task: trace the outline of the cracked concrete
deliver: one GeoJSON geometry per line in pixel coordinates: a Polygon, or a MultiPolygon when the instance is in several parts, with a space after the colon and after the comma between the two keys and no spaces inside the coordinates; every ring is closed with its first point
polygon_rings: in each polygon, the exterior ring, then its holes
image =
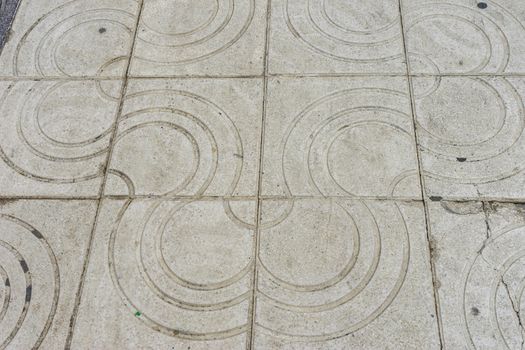
{"type": "Polygon", "coordinates": [[[521,318],[521,311],[519,306],[516,302],[510,291],[508,284],[504,281],[503,277],[502,276],[501,282],[504,286],[508,295],[509,300],[516,315],[516,319],[518,323],[518,325],[521,330],[521,335],[522,339],[521,344],[521,349],[525,348],[524,347],[525,341],[525,328],[521,318]]]}

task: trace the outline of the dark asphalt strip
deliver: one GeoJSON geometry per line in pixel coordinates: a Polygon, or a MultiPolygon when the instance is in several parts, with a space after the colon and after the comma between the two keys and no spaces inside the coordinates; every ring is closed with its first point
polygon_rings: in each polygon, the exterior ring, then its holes
{"type": "Polygon", "coordinates": [[[4,45],[7,40],[10,29],[20,2],[20,0],[0,0],[0,51],[4,45]]]}

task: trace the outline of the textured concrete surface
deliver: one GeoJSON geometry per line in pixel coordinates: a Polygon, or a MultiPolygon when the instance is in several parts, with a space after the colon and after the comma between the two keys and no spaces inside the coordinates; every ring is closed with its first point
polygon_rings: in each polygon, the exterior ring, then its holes
{"type": "MultiPolygon", "coordinates": [[[[172,0],[21,0],[0,58],[0,349],[521,349],[525,346],[525,2],[516,0],[481,1],[467,0],[172,0]]],[[[9,25],[17,1],[0,0],[0,41],[9,25]]]]}

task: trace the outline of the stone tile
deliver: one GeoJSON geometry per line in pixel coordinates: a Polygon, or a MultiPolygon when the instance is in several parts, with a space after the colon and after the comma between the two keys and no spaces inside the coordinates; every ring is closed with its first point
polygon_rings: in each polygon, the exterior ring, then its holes
{"type": "Polygon", "coordinates": [[[192,1],[180,0],[145,0],[141,17],[131,70],[132,76],[214,75],[249,75],[262,74],[266,26],[266,0],[246,0],[212,1],[196,0],[192,1]]]}
{"type": "Polygon", "coordinates": [[[249,327],[249,308],[253,270],[255,201],[188,201],[131,200],[126,202],[106,200],[103,205],[98,225],[72,344],[73,349],[137,348],[160,349],[244,349],[246,345],[246,333],[249,327]]]}
{"type": "Polygon", "coordinates": [[[0,204],[0,348],[13,349],[63,349],[66,343],[71,315],[73,310],[88,242],[92,227],[96,209],[96,201],[8,201],[2,200],[0,204]]]}
{"type": "Polygon", "coordinates": [[[364,201],[341,199],[296,199],[292,200],[267,200],[263,202],[258,265],[258,282],[256,308],[255,349],[439,349],[439,340],[434,303],[423,207],[420,202],[364,201]]]}
{"type": "Polygon", "coordinates": [[[12,27],[12,33],[0,56],[0,75],[11,76],[122,76],[126,67],[138,11],[138,0],[97,0],[85,1],[53,0],[39,1],[23,0],[12,27]]]}
{"type": "Polygon", "coordinates": [[[448,197],[522,198],[525,194],[525,179],[523,158],[525,160],[525,112],[523,101],[525,94],[525,79],[519,78],[445,77],[439,78],[414,78],[414,86],[418,133],[421,148],[422,164],[425,175],[426,191],[428,195],[448,197]]]}
{"type": "Polygon", "coordinates": [[[414,145],[413,124],[406,80],[401,78],[370,78],[274,78],[269,81],[268,104],[265,133],[263,186],[263,195],[353,196],[420,198],[416,150],[414,145]]]}
{"type": "Polygon", "coordinates": [[[348,2],[343,0],[324,1],[274,0],[272,4],[269,67],[270,73],[405,73],[404,52],[401,31],[398,0],[348,2]]]}
{"type": "Polygon", "coordinates": [[[411,73],[426,73],[430,74],[451,73],[475,74],[482,73],[525,73],[525,63],[523,59],[525,52],[525,2],[516,0],[480,1],[466,0],[403,0],[404,26],[411,73]],[[486,7],[482,6],[477,3],[484,3],[486,7]]]}
{"type": "Polygon", "coordinates": [[[444,342],[444,349],[522,349],[525,330],[522,323],[524,308],[525,255],[523,248],[525,244],[525,211],[523,205],[505,204],[484,204],[477,202],[432,202],[429,206],[431,233],[433,244],[433,256],[439,287],[438,291],[443,328],[444,342]],[[482,211],[484,205],[486,214],[482,211]]]}
{"type": "Polygon", "coordinates": [[[0,196],[7,196],[94,196],[98,195],[106,160],[110,136],[116,119],[121,83],[117,81],[34,81],[0,82],[0,158],[0,196]]]}
{"type": "Polygon", "coordinates": [[[234,195],[256,195],[261,118],[262,114],[262,79],[213,79],[205,80],[189,79],[184,80],[132,80],[129,85],[110,166],[107,194],[172,195],[186,195],[190,196],[209,195],[221,196],[234,195]]]}

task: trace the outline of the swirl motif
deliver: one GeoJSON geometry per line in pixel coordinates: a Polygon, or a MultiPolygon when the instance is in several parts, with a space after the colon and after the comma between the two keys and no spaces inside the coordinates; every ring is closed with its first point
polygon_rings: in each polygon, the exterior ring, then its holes
{"type": "Polygon", "coordinates": [[[71,184],[93,180],[102,176],[103,170],[101,166],[105,159],[117,106],[117,99],[114,95],[115,87],[119,86],[118,82],[71,81],[65,82],[15,82],[5,89],[0,100],[0,113],[6,117],[0,130],[0,158],[15,172],[34,181],[55,184],[71,184]],[[82,99],[82,109],[76,104],[82,99]]]}
{"type": "Polygon", "coordinates": [[[144,11],[139,28],[137,45],[134,60],[150,64],[175,66],[189,64],[207,59],[227,49],[237,42],[249,28],[254,16],[256,4],[255,0],[241,1],[237,0],[179,1],[171,1],[163,0],[145,3],[144,11]],[[180,14],[192,13],[191,19],[187,17],[183,18],[180,14]]]}
{"type": "Polygon", "coordinates": [[[120,120],[119,131],[115,141],[115,148],[109,173],[120,178],[126,185],[128,194],[159,194],[166,195],[179,194],[201,195],[209,191],[219,191],[227,196],[234,192],[242,172],[244,151],[240,133],[227,113],[212,101],[185,90],[164,89],[162,90],[149,90],[131,94],[126,97],[126,109],[120,120]],[[136,167],[135,158],[144,153],[144,167],[136,167]]]}
{"type": "MultiPolygon", "coordinates": [[[[282,171],[287,195],[348,195],[352,196],[365,195],[389,196],[404,195],[399,189],[404,181],[417,175],[410,114],[399,107],[399,99],[404,100],[408,103],[408,96],[400,92],[378,88],[359,88],[334,92],[313,102],[298,114],[286,130],[280,146],[282,171]],[[374,176],[368,175],[369,169],[374,169],[374,176]],[[381,100],[381,105],[376,104],[381,100]]],[[[409,186],[409,195],[417,195],[419,189],[409,186]]]]}
{"type": "Polygon", "coordinates": [[[377,1],[373,4],[367,3],[353,3],[349,5],[342,1],[285,0],[282,9],[284,19],[289,30],[293,36],[313,51],[331,59],[347,62],[370,63],[384,62],[402,59],[401,33],[398,14],[398,4],[394,1],[377,1]]]}
{"type": "MultiPolygon", "coordinates": [[[[110,237],[108,256],[112,281],[124,303],[133,314],[140,310],[140,320],[154,330],[170,336],[196,340],[226,339],[248,331],[247,310],[251,294],[251,273],[253,269],[253,228],[247,228],[247,223],[239,224],[240,219],[232,220],[225,209],[229,204],[218,201],[172,201],[152,202],[128,201],[122,208],[110,237]],[[223,322],[217,323],[218,318],[223,322]]],[[[243,202],[237,202],[235,208],[244,206],[243,202]]]]}
{"type": "Polygon", "coordinates": [[[77,76],[116,75],[120,75],[123,71],[129,52],[136,15],[137,2],[132,2],[121,0],[104,0],[95,2],[88,2],[80,0],[71,0],[47,12],[27,28],[20,29],[25,31],[21,37],[17,39],[16,46],[10,47],[12,54],[12,74],[27,76],[77,76]]]}
{"type": "Polygon", "coordinates": [[[464,272],[462,288],[459,292],[463,305],[461,316],[465,329],[464,335],[470,350],[484,347],[514,349],[521,348],[523,337],[525,333],[521,321],[525,315],[525,252],[523,248],[525,244],[525,227],[521,225],[514,225],[494,234],[480,248],[480,253],[472,257],[464,272]]]}
{"type": "Polygon", "coordinates": [[[46,239],[38,230],[27,223],[11,215],[0,214],[0,287],[2,299],[0,306],[0,334],[6,335],[0,338],[0,349],[5,349],[20,334],[33,342],[29,347],[38,348],[44,339],[56,314],[60,289],[59,270],[56,257],[46,239]],[[32,302],[35,298],[34,293],[38,293],[38,307],[33,307],[32,302]],[[34,324],[33,319],[43,320],[42,324],[34,324]]]}
{"type": "Polygon", "coordinates": [[[384,312],[397,296],[405,280],[409,264],[410,248],[408,233],[403,215],[396,204],[389,203],[388,215],[393,225],[386,230],[376,221],[377,214],[373,204],[360,201],[347,201],[338,199],[306,200],[300,199],[281,203],[287,210],[287,215],[266,224],[261,232],[261,252],[259,256],[257,325],[263,332],[293,341],[323,341],[347,335],[364,327],[384,312]]]}
{"type": "Polygon", "coordinates": [[[425,163],[432,166],[425,166],[425,175],[441,180],[464,184],[486,184],[509,178],[523,171],[524,167],[522,163],[515,160],[523,158],[525,150],[525,109],[521,96],[511,82],[505,78],[442,78],[418,78],[414,80],[417,93],[416,106],[418,133],[425,163]],[[458,162],[457,158],[465,158],[465,162],[458,162]],[[476,127],[472,128],[474,122],[476,127]]]}
{"type": "Polygon", "coordinates": [[[502,73],[516,69],[520,70],[522,65],[520,55],[513,56],[513,52],[522,52],[525,47],[519,38],[525,35],[525,27],[521,21],[517,19],[513,13],[496,2],[488,1],[490,10],[481,10],[475,6],[466,6],[456,3],[433,3],[409,7],[406,14],[405,27],[411,70],[416,73],[430,73],[434,74],[451,73],[475,74],[480,73],[502,73]]]}

